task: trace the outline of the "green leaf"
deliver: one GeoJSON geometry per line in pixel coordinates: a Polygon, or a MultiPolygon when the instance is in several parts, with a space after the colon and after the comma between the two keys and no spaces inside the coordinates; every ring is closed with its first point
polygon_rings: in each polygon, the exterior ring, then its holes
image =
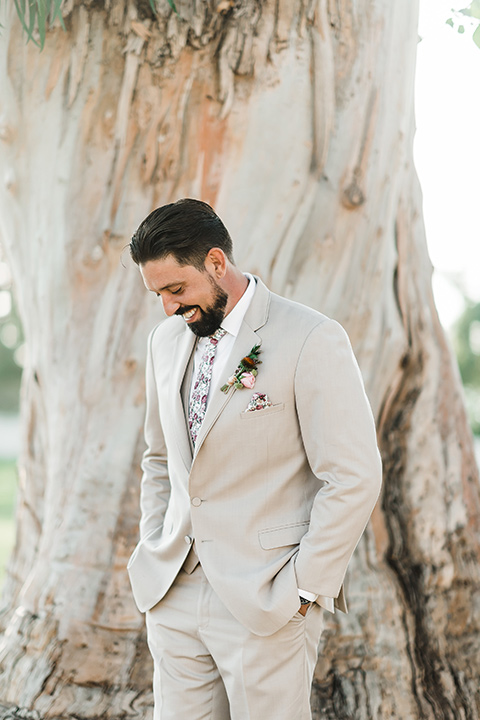
{"type": "Polygon", "coordinates": [[[15,8],[22,26],[27,36],[27,42],[31,40],[42,50],[44,46],[48,27],[58,18],[63,30],[65,30],[65,24],[61,12],[63,0],[14,0],[15,8]],[[36,30],[39,36],[39,42],[33,37],[36,30]]]}
{"type": "Polygon", "coordinates": [[[476,45],[480,48],[480,26],[479,24],[473,34],[472,38],[476,45]]]}
{"type": "Polygon", "coordinates": [[[20,4],[18,0],[14,0],[15,7],[17,12],[17,14],[23,27],[25,31],[29,31],[25,23],[24,15],[25,13],[25,4],[24,0],[20,0],[20,4]]]}
{"type": "Polygon", "coordinates": [[[480,0],[473,0],[468,7],[458,10],[457,12],[462,15],[478,19],[480,19],[480,0]]]}
{"type": "MultiPolygon", "coordinates": [[[[24,18],[26,9],[25,0],[20,0],[21,18],[22,19],[24,18]]],[[[15,3],[17,7],[18,8],[18,4],[16,1],[15,3]]],[[[19,12],[19,11],[17,8],[17,12],[19,12]]]]}
{"type": "Polygon", "coordinates": [[[463,34],[465,31],[465,27],[462,25],[461,24],[458,28],[458,32],[459,34],[463,34]]]}
{"type": "Polygon", "coordinates": [[[453,28],[454,27],[454,23],[452,18],[448,18],[445,23],[453,28]]]}
{"type": "Polygon", "coordinates": [[[61,8],[63,0],[53,0],[54,9],[53,13],[51,17],[51,22],[53,23],[54,22],[56,18],[58,18],[62,28],[65,32],[66,28],[64,22],[63,17],[61,13],[61,8]]]}
{"type": "Polygon", "coordinates": [[[471,17],[475,18],[480,20],[480,0],[474,0],[471,2],[470,9],[470,13],[471,17]]]}
{"type": "MultiPolygon", "coordinates": [[[[26,4],[25,0],[14,0],[15,7],[19,18],[23,28],[27,35],[27,42],[31,39],[38,47],[39,43],[33,38],[32,32],[33,32],[32,20],[35,21],[35,15],[30,12],[29,13],[29,25],[27,25],[26,18],[26,4]]],[[[30,5],[29,3],[29,12],[30,11],[30,5]]]]}
{"type": "Polygon", "coordinates": [[[45,42],[47,19],[47,4],[46,0],[37,0],[36,5],[37,5],[38,19],[38,30],[40,38],[40,48],[43,49],[45,42]]]}
{"type": "Polygon", "coordinates": [[[177,15],[179,14],[176,8],[174,0],[167,0],[168,4],[174,11],[177,15]]]}
{"type": "Polygon", "coordinates": [[[33,32],[34,32],[37,15],[37,5],[35,0],[29,0],[28,4],[29,20],[29,36],[33,41],[33,32]]]}

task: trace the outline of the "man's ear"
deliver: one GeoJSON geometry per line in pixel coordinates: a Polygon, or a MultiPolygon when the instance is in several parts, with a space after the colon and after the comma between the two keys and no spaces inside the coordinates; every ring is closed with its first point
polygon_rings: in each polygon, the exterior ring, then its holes
{"type": "Polygon", "coordinates": [[[221,279],[225,276],[227,268],[227,259],[225,253],[220,248],[214,247],[208,251],[205,261],[205,269],[213,274],[217,279],[221,279]]]}

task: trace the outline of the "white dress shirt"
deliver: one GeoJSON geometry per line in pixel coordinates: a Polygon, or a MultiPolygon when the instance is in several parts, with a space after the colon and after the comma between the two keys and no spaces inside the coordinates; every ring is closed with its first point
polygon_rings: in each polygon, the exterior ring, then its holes
{"type": "MultiPolygon", "coordinates": [[[[256,284],[252,275],[244,273],[249,283],[242,297],[223,320],[221,326],[227,333],[219,340],[212,370],[212,375],[209,394],[207,398],[207,406],[212,393],[216,390],[230,356],[236,338],[244,318],[255,292],[256,284]]],[[[201,337],[198,341],[194,356],[194,365],[190,390],[190,401],[202,358],[209,339],[201,337]]],[[[334,613],[334,598],[314,594],[302,589],[298,589],[299,595],[312,602],[316,600],[322,607],[330,612],[334,613]]],[[[238,362],[234,368],[232,364],[232,374],[236,371],[238,362]]]]}

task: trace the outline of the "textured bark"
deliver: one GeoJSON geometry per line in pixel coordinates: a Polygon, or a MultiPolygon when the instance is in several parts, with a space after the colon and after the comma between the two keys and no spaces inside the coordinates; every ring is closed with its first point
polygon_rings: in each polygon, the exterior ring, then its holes
{"type": "Polygon", "coordinates": [[[28,347],[22,404],[24,430],[17,539],[3,598],[0,700],[49,718],[151,716],[151,671],[141,617],[133,606],[124,566],[137,533],[138,471],[143,413],[143,369],[145,338],[160,311],[145,294],[136,270],[121,253],[133,229],[154,206],[185,196],[200,197],[214,205],[233,235],[238,265],[259,274],[276,291],[316,307],[343,323],[351,336],[377,420],[385,470],[384,493],[352,563],[348,578],[349,615],[329,618],[321,646],[312,699],[315,718],[469,719],[480,717],[479,482],[455,370],[433,304],[421,212],[421,198],[412,162],[416,6],[379,0],[248,0],[242,3],[177,0],[179,18],[163,2],[155,19],[146,2],[65,3],[66,31],[51,29],[43,53],[24,42],[18,20],[10,13],[0,39],[1,112],[0,159],[4,184],[0,192],[1,234],[13,271],[28,347]]]}

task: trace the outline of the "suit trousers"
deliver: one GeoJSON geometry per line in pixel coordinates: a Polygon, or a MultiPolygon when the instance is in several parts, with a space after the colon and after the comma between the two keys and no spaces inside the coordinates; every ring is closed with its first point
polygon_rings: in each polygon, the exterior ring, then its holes
{"type": "Polygon", "coordinates": [[[201,566],[197,566],[191,574],[181,570],[174,583],[163,599],[146,613],[148,643],[154,662],[154,720],[311,720],[310,701],[312,679],[317,657],[317,649],[323,627],[323,610],[316,604],[310,605],[305,617],[298,611],[287,624],[270,636],[258,636],[246,629],[226,608],[207,580],[201,566]]]}

